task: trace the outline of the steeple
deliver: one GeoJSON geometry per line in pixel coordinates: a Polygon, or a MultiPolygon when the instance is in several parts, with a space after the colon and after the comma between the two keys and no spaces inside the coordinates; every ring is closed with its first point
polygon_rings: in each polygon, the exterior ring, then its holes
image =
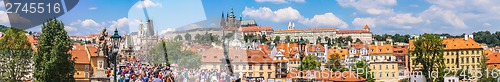
{"type": "Polygon", "coordinates": [[[364,30],[370,31],[370,29],[368,25],[366,24],[364,28],[364,30]]]}
{"type": "Polygon", "coordinates": [[[293,22],[289,22],[288,26],[288,30],[294,30],[295,27],[293,22]]]}
{"type": "Polygon", "coordinates": [[[221,28],[224,28],[225,24],[226,20],[225,22],[224,13],[223,11],[222,13],[221,20],[220,24],[221,28]]]}
{"type": "Polygon", "coordinates": [[[229,17],[231,18],[235,18],[233,10],[233,8],[231,8],[230,15],[229,17]]]}

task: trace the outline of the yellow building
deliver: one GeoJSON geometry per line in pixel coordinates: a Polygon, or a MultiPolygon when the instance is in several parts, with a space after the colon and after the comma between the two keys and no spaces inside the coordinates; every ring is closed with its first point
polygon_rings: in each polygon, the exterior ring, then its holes
{"type": "MultiPolygon", "coordinates": [[[[233,67],[233,72],[234,74],[238,74],[242,80],[246,81],[251,79],[254,80],[258,79],[267,81],[269,79],[275,79],[276,77],[276,62],[262,51],[260,50],[242,50],[230,49],[229,52],[229,56],[232,60],[231,64],[233,67]]],[[[226,69],[221,69],[225,67],[221,64],[221,59],[224,57],[222,49],[210,48],[201,53],[203,57],[202,58],[202,64],[201,69],[205,69],[212,70],[210,69],[219,70],[228,70],[226,69]]]]}
{"type": "MultiPolygon", "coordinates": [[[[475,41],[473,39],[472,35],[466,35],[465,38],[443,38],[444,51],[444,55],[443,55],[446,68],[451,69],[449,70],[459,69],[472,69],[479,68],[480,62],[482,60],[483,52],[483,48],[475,41]]],[[[423,67],[420,65],[414,65],[412,60],[416,58],[415,56],[411,56],[410,65],[410,71],[417,70],[421,69],[423,67]]],[[[410,41],[410,49],[412,49],[413,45],[413,41],[410,41]]],[[[470,73],[475,73],[475,71],[471,70],[470,73]]]]}
{"type": "Polygon", "coordinates": [[[382,42],[377,42],[373,45],[370,45],[369,48],[368,52],[370,55],[368,63],[369,63],[371,71],[370,71],[376,82],[396,82],[398,81],[399,73],[398,63],[396,60],[396,58],[393,53],[393,49],[391,44],[386,44],[382,42]]]}
{"type": "Polygon", "coordinates": [[[87,49],[85,47],[87,46],[75,44],[74,43],[72,51],[71,49],[70,52],[72,54],[72,58],[75,59],[75,63],[74,67],[76,71],[75,72],[74,77],[77,82],[90,82],[91,71],[90,62],[90,54],[89,54],[87,49]]]}

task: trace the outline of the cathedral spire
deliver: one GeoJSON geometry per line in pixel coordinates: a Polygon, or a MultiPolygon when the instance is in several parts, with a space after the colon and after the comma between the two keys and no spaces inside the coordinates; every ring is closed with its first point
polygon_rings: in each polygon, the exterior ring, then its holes
{"type": "Polygon", "coordinates": [[[235,18],[233,10],[233,8],[231,8],[230,15],[229,17],[231,18],[235,18]]]}
{"type": "Polygon", "coordinates": [[[220,25],[222,29],[223,27],[224,29],[225,24],[226,20],[225,22],[224,13],[225,12],[222,12],[220,25]]]}

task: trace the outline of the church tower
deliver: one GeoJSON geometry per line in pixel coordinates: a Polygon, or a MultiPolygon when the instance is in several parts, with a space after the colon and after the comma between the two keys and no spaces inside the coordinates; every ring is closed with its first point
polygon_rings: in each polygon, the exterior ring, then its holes
{"type": "Polygon", "coordinates": [[[370,29],[368,25],[366,24],[364,28],[364,30],[369,31],[370,31],[370,29]]]}
{"type": "Polygon", "coordinates": [[[226,22],[224,16],[224,12],[222,12],[220,24],[221,28],[225,29],[226,27],[226,23],[225,25],[226,22]]]}
{"type": "Polygon", "coordinates": [[[295,26],[293,22],[289,22],[288,29],[289,30],[294,30],[295,28],[295,26]]]}
{"type": "Polygon", "coordinates": [[[236,22],[236,16],[234,14],[233,8],[231,8],[230,14],[229,14],[227,22],[228,22],[228,26],[231,27],[237,27],[235,26],[236,22]]]}

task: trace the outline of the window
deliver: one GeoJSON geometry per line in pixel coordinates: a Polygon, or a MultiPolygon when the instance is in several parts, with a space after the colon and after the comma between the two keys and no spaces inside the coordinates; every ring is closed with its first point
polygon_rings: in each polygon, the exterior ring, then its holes
{"type": "Polygon", "coordinates": [[[259,68],[261,70],[263,70],[263,64],[261,64],[259,68]]]}
{"type": "Polygon", "coordinates": [[[249,65],[249,70],[252,70],[253,68],[253,66],[251,65],[249,65]]]}
{"type": "Polygon", "coordinates": [[[469,63],[469,58],[466,58],[466,63],[469,63]]]}
{"type": "Polygon", "coordinates": [[[461,61],[461,63],[464,63],[464,58],[462,56],[461,61]]]}
{"type": "Polygon", "coordinates": [[[473,64],[475,62],[474,59],[475,58],[471,58],[473,64]]]}
{"type": "Polygon", "coordinates": [[[235,70],[238,70],[239,68],[238,69],[239,65],[235,65],[235,70]]]}
{"type": "Polygon", "coordinates": [[[268,67],[269,70],[271,70],[271,64],[269,64],[268,67]]]}
{"type": "Polygon", "coordinates": [[[379,65],[379,71],[381,69],[382,65],[379,65]]]}
{"type": "Polygon", "coordinates": [[[476,58],[478,63],[479,61],[480,63],[480,58],[479,57],[476,58]]]}
{"type": "Polygon", "coordinates": [[[454,59],[451,59],[451,63],[454,63],[454,59]]]}
{"type": "Polygon", "coordinates": [[[253,72],[249,72],[249,77],[253,77],[253,72]]]}
{"type": "Polygon", "coordinates": [[[89,65],[85,65],[85,70],[89,70],[89,68],[90,70],[89,65]]]}
{"type": "Polygon", "coordinates": [[[395,67],[396,66],[392,65],[392,69],[395,69],[395,67]]]}
{"type": "Polygon", "coordinates": [[[386,69],[388,69],[388,65],[386,65],[386,69]]]}
{"type": "Polygon", "coordinates": [[[268,74],[268,78],[272,78],[271,77],[272,72],[268,72],[267,76],[268,74]]]}
{"type": "Polygon", "coordinates": [[[246,78],[246,72],[243,72],[243,77],[246,78]]]}
{"type": "Polygon", "coordinates": [[[259,76],[262,77],[263,77],[263,72],[259,72],[259,76]]]}
{"type": "Polygon", "coordinates": [[[450,63],[449,60],[450,59],[447,59],[447,63],[450,63]]]}

